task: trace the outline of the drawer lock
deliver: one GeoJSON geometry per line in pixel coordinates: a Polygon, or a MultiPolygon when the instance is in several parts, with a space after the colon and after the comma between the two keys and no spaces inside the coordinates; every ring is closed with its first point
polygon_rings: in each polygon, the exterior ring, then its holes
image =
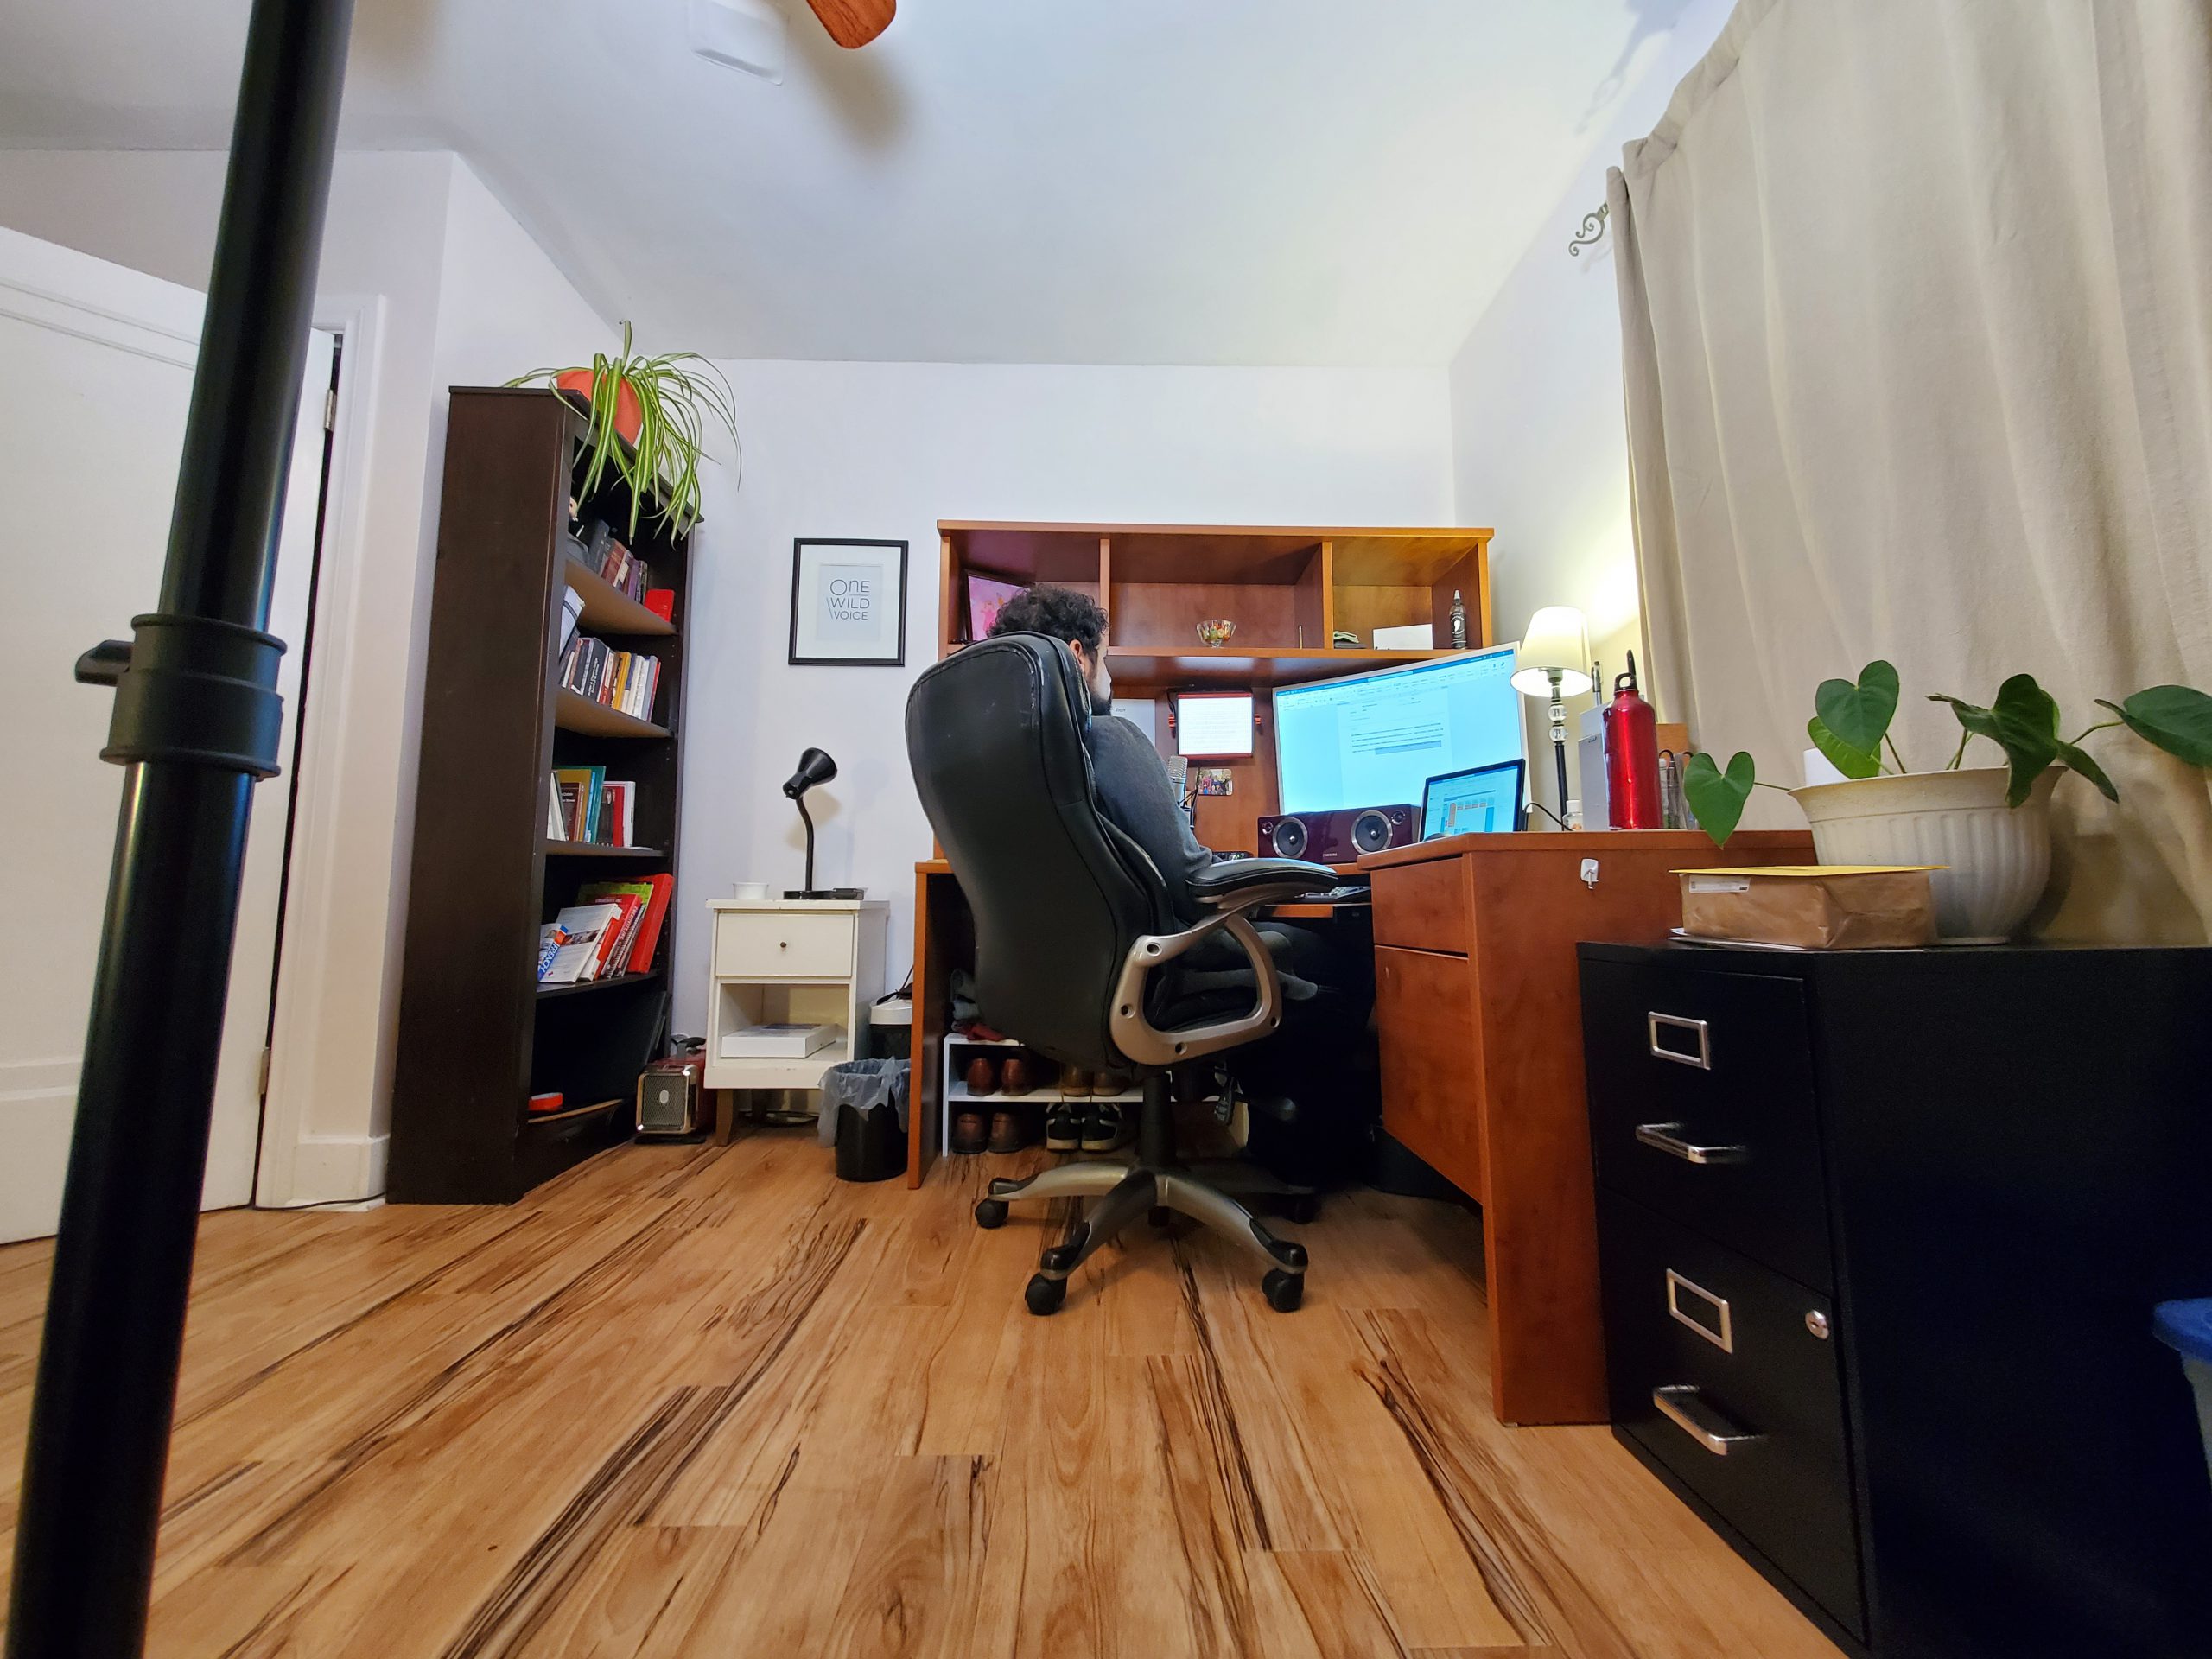
{"type": "Polygon", "coordinates": [[[1717,1456],[1726,1456],[1764,1437],[1737,1427],[1704,1400],[1700,1389],[1691,1385],[1663,1385],[1652,1390],[1652,1405],[1703,1449],[1717,1456]]]}
{"type": "Polygon", "coordinates": [[[1701,1145],[1687,1141],[1681,1135],[1683,1125],[1676,1122],[1638,1125],[1633,1131],[1638,1142],[1699,1166],[1741,1163],[1748,1155],[1748,1148],[1738,1145],[1701,1145]]]}

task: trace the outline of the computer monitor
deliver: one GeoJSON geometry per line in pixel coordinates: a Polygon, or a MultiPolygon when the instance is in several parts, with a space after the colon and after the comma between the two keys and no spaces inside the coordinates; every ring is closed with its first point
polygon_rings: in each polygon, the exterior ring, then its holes
{"type": "Polygon", "coordinates": [[[1521,826],[1526,763],[1516,759],[1432,778],[1427,781],[1423,795],[1421,838],[1424,841],[1453,834],[1516,831],[1521,826]]]}
{"type": "Polygon", "coordinates": [[[1512,760],[1525,760],[1522,700],[1511,684],[1516,652],[1509,645],[1351,677],[1276,688],[1274,699],[1281,812],[1299,813],[1420,802],[1428,779],[1512,760]]]}

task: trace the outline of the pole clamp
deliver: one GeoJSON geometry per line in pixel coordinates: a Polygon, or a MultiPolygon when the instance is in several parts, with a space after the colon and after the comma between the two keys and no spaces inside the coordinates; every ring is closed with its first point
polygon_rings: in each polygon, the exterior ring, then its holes
{"type": "Polygon", "coordinates": [[[275,689],[284,643],[274,634],[210,618],[153,613],[133,617],[134,639],[105,641],[79,656],[74,669],[79,683],[110,685],[117,695],[104,760],[121,766],[157,760],[220,767],[264,779],[276,775],[283,718],[282,699],[275,689]]]}

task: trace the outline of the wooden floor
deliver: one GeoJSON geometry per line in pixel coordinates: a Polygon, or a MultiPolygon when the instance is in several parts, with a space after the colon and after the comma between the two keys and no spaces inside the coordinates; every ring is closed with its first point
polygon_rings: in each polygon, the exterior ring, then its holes
{"type": "MultiPolygon", "coordinates": [[[[1023,1313],[1019,1294],[1052,1220],[1033,1215],[984,1234],[968,1217],[979,1180],[1026,1160],[944,1159],[924,1190],[840,1185],[810,1136],[765,1131],[724,1148],[625,1148],[582,1166],[516,1208],[210,1216],[203,1227],[153,1615],[153,1651],[173,1656],[1558,1656],[1830,1659],[1834,1651],[1598,1428],[1504,1430],[1490,1420],[1475,1220],[1444,1205],[1357,1194],[1301,1231],[1315,1259],[1303,1312],[1271,1313],[1244,1262],[1199,1235],[1101,1255],[1049,1320],[1023,1313]]],[[[18,1467],[48,1259],[43,1244],[0,1249],[0,1465],[18,1467]]]]}

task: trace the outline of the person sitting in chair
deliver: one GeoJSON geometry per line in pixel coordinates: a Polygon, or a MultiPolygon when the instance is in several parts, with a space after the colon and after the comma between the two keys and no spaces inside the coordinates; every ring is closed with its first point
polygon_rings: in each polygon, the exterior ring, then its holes
{"type": "MultiPolygon", "coordinates": [[[[991,635],[1032,632],[1065,641],[1076,659],[1089,693],[1091,715],[1084,734],[1101,814],[1141,849],[1164,879],[1178,922],[1188,926],[1201,920],[1207,908],[1192,893],[1191,878],[1215,862],[1215,855],[1197,839],[1154,741],[1132,722],[1112,714],[1113,688],[1106,658],[1108,620],[1098,602],[1079,591],[1039,585],[1007,601],[993,624],[991,635]]],[[[1373,998],[1372,962],[1367,950],[1343,950],[1309,931],[1269,920],[1259,928],[1278,964],[1286,999],[1284,1023],[1274,1036],[1236,1052],[1232,1068],[1249,1098],[1286,1097],[1300,1081],[1344,1080],[1349,1052],[1363,1038],[1373,998]]],[[[1062,1103],[1047,1112],[1046,1145],[1052,1150],[1107,1150],[1126,1143],[1134,1132],[1127,1110],[1111,1103],[1091,1102],[1088,1123],[1073,1103],[1062,1103]]]]}

